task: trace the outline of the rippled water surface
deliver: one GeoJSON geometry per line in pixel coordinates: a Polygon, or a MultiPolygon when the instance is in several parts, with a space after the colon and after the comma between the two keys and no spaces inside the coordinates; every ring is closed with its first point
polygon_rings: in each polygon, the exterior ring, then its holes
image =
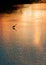
{"type": "Polygon", "coordinates": [[[31,6],[32,8],[29,7],[29,9],[25,8],[23,8],[23,13],[19,14],[19,11],[18,14],[14,13],[8,15],[8,14],[3,15],[3,17],[0,17],[0,65],[46,65],[46,10],[42,9],[44,10],[40,9],[37,9],[37,6],[36,9],[32,10],[31,9],[35,6],[31,6]],[[16,25],[14,30],[13,28],[14,24],[15,25],[16,25]]]}

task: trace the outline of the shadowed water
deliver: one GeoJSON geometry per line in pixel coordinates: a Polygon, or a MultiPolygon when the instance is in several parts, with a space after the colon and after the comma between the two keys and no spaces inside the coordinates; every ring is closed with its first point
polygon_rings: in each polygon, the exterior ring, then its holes
{"type": "Polygon", "coordinates": [[[7,14],[5,15],[1,18],[0,19],[0,65],[46,65],[46,10],[33,10],[32,15],[30,16],[26,15],[29,17],[26,17],[24,13],[22,16],[22,14],[16,15],[15,13],[8,15],[7,14]],[[17,24],[14,30],[12,27],[14,25],[17,24]],[[24,15],[25,17],[23,17],[24,15]]]}

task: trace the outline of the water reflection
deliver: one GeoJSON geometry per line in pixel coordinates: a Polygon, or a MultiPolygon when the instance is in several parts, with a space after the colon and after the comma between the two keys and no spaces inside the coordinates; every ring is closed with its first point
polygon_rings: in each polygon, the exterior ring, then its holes
{"type": "Polygon", "coordinates": [[[1,52],[0,50],[1,54],[0,53],[1,61],[0,65],[1,63],[1,65],[6,64],[4,65],[45,65],[46,63],[46,10],[41,10],[39,9],[38,11],[37,7],[33,10],[32,11],[33,6],[31,4],[31,10],[30,7],[25,9],[24,7],[23,9],[23,13],[18,15],[19,14],[13,13],[11,14],[7,17],[5,17],[6,15],[3,16],[0,22],[0,40],[1,52]],[[17,25],[16,27],[17,31],[13,30],[12,27],[14,24],[18,24],[17,25]],[[3,58],[5,61],[3,63],[4,64],[2,64],[3,58]],[[2,53],[3,55],[4,56],[1,55],[2,53]]]}

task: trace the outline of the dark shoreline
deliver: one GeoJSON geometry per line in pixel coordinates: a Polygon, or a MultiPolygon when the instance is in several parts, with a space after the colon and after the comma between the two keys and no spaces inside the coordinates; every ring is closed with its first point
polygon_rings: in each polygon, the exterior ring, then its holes
{"type": "Polygon", "coordinates": [[[21,3],[21,5],[25,4],[29,4],[38,3],[46,3],[46,0],[6,0],[8,1],[3,0],[5,1],[1,0],[0,3],[0,13],[10,13],[14,10],[17,10],[19,8],[18,3],[20,5],[21,3]],[[13,5],[16,5],[14,8],[13,5]]]}

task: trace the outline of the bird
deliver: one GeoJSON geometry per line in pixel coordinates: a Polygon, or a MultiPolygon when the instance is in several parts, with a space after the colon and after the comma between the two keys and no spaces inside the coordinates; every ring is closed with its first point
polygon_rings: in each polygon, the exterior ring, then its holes
{"type": "Polygon", "coordinates": [[[16,25],[18,24],[14,25],[13,24],[12,29],[16,30],[16,25]]]}

